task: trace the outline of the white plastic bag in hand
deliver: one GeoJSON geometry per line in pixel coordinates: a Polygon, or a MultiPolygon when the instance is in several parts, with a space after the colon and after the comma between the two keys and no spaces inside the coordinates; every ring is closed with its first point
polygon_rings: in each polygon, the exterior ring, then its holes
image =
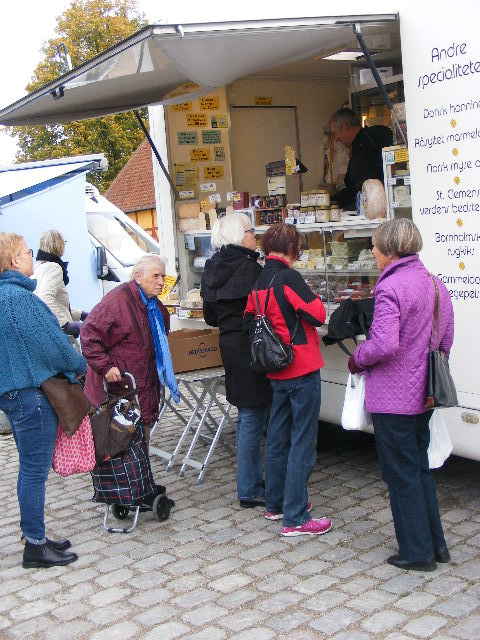
{"type": "Polygon", "coordinates": [[[435,409],[429,423],[430,433],[430,443],[428,449],[429,468],[437,468],[441,467],[452,451],[453,447],[445,422],[443,410],[435,409]]]}
{"type": "Polygon", "coordinates": [[[370,415],[366,412],[365,405],[365,376],[350,373],[348,379],[346,389],[341,421],[343,428],[349,430],[362,430],[371,422],[370,415]]]}

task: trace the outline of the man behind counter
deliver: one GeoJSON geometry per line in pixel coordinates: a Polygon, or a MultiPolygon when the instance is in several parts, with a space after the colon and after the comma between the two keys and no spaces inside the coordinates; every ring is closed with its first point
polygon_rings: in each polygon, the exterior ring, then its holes
{"type": "Polygon", "coordinates": [[[351,108],[344,107],[333,113],[330,119],[330,126],[336,141],[340,141],[344,146],[351,149],[351,155],[344,181],[346,187],[332,196],[332,201],[338,203],[345,209],[355,210],[356,194],[361,191],[364,180],[375,178],[383,181],[383,175],[382,148],[393,145],[392,132],[388,127],[380,125],[362,128],[360,119],[351,108]]]}

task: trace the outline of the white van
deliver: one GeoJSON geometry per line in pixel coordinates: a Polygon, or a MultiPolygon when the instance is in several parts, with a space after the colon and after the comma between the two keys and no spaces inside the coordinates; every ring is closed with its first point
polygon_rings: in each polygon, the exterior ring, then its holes
{"type": "Polygon", "coordinates": [[[118,208],[101,195],[95,187],[86,181],[86,173],[100,169],[106,165],[103,153],[90,156],[83,156],[12,165],[0,168],[0,230],[16,232],[24,236],[28,245],[37,253],[40,234],[48,228],[57,228],[66,240],[65,260],[69,262],[69,297],[73,307],[89,310],[114,286],[129,279],[132,265],[146,252],[160,253],[157,242],[118,208]]]}
{"type": "MultiPolygon", "coordinates": [[[[315,174],[320,182],[322,165],[320,148],[321,130],[331,112],[354,94],[350,79],[361,66],[367,72],[366,54],[358,49],[356,33],[365,39],[377,67],[394,67],[400,62],[401,85],[404,92],[409,149],[409,171],[413,217],[424,239],[423,261],[448,286],[454,303],[456,335],[450,364],[458,390],[459,408],[444,410],[456,454],[480,460],[480,385],[477,372],[476,330],[480,317],[480,281],[478,256],[480,197],[480,163],[478,159],[480,44],[476,33],[477,1],[459,0],[453,8],[446,0],[439,0],[434,7],[411,0],[371,0],[368,14],[359,12],[358,2],[343,2],[336,15],[206,24],[151,26],[29,96],[0,111],[0,124],[54,123],[107,114],[148,105],[198,104],[198,97],[223,89],[226,100],[214,123],[207,109],[194,111],[176,140],[172,140],[160,106],[150,120],[151,132],[165,161],[173,148],[192,140],[201,148],[203,129],[221,129],[224,152],[223,171],[204,172],[200,153],[200,185],[214,184],[221,201],[230,189],[248,190],[236,183],[239,168],[244,169],[262,147],[262,139],[254,136],[246,163],[240,163],[231,147],[236,131],[230,126],[233,107],[244,110],[267,105],[292,106],[311,94],[310,109],[296,112],[294,124],[300,132],[297,150],[309,171],[304,177],[306,187],[315,174]],[[325,59],[331,54],[347,54],[350,47],[354,67],[343,61],[325,59]],[[393,47],[385,49],[389,35],[393,47]],[[189,135],[197,128],[197,137],[189,135]]],[[[183,235],[177,234],[170,185],[158,172],[156,179],[159,236],[162,253],[187,264],[183,235]]],[[[331,347],[325,350],[326,366],[323,372],[322,415],[337,420],[346,379],[346,358],[331,347]]],[[[178,169],[177,189],[186,175],[178,169]]],[[[378,91],[375,85],[364,84],[364,89],[378,91]]],[[[244,138],[255,130],[246,128],[244,138]]]]}

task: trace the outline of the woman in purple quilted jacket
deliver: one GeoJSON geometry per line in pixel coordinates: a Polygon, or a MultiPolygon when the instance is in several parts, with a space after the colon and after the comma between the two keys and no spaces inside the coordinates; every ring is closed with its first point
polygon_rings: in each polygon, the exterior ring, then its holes
{"type": "MultiPolygon", "coordinates": [[[[369,339],[357,347],[349,362],[349,368],[352,373],[366,372],[366,408],[372,415],[379,461],[383,478],[388,486],[392,513],[399,550],[397,554],[388,558],[387,562],[399,568],[429,571],[436,569],[436,562],[448,562],[450,558],[441,523],[434,479],[429,467],[427,451],[430,439],[429,426],[432,411],[425,408],[427,366],[434,310],[435,288],[431,275],[420,260],[418,254],[422,247],[422,239],[414,223],[407,219],[395,219],[379,226],[375,234],[373,251],[381,274],[375,289],[375,311],[369,339]]],[[[454,324],[453,308],[449,294],[443,283],[436,278],[439,295],[439,327],[440,349],[449,354],[453,342],[454,324]]]]}

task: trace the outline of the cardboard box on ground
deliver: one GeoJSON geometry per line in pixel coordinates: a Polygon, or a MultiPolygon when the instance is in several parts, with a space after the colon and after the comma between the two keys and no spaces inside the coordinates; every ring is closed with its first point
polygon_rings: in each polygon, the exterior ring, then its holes
{"type": "Polygon", "coordinates": [[[190,329],[181,329],[183,330],[174,331],[169,334],[168,339],[175,373],[190,371],[213,367],[222,366],[222,362],[219,345],[219,333],[218,329],[206,329],[202,330],[190,329]]]}

